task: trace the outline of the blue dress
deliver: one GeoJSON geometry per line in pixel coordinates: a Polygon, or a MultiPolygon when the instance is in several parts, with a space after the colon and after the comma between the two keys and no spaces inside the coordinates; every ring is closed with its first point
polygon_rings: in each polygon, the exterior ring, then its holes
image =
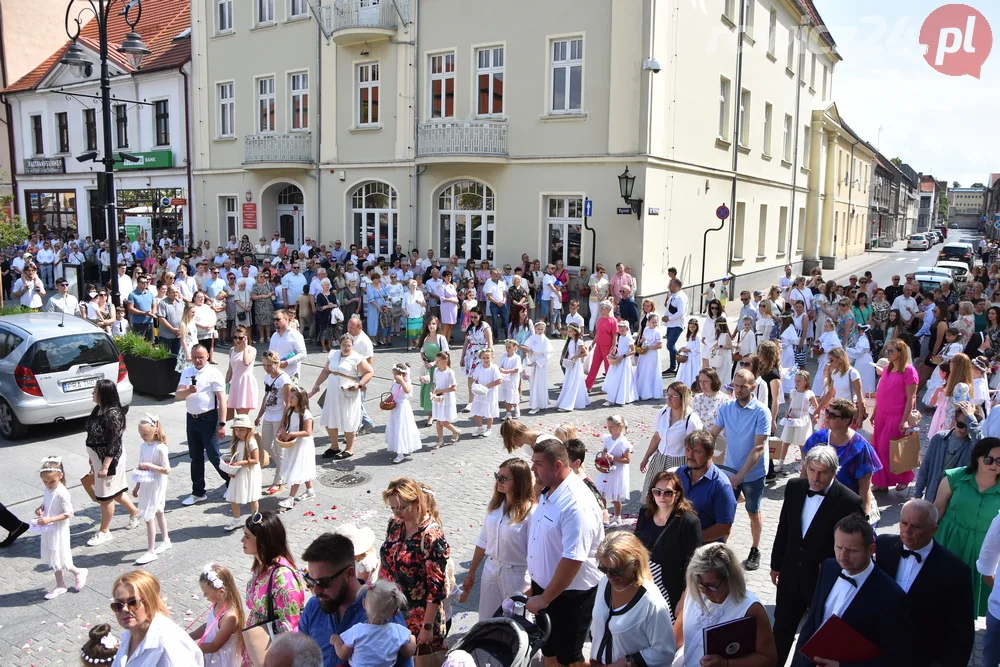
{"type": "Polygon", "coordinates": [[[379,323],[380,309],[386,305],[387,294],[384,288],[380,289],[376,289],[373,284],[369,284],[366,288],[366,301],[367,305],[366,318],[366,333],[371,337],[378,337],[379,333],[379,323]]]}

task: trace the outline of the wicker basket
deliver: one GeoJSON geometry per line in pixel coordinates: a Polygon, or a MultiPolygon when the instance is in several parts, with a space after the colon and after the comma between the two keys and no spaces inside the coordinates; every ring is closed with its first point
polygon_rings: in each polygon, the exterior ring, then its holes
{"type": "Polygon", "coordinates": [[[297,439],[287,440],[283,440],[276,438],[275,443],[280,447],[284,449],[289,449],[294,448],[297,442],[297,439]]]}
{"type": "Polygon", "coordinates": [[[386,392],[381,395],[379,405],[380,409],[384,411],[390,411],[396,409],[396,402],[391,392],[386,392]]]}
{"type": "Polygon", "coordinates": [[[684,363],[688,362],[689,358],[689,353],[685,350],[676,352],[676,359],[678,363],[684,363]]]}
{"type": "Polygon", "coordinates": [[[240,466],[232,465],[229,461],[229,456],[220,458],[219,468],[224,472],[231,475],[235,475],[241,470],[240,466]]]}

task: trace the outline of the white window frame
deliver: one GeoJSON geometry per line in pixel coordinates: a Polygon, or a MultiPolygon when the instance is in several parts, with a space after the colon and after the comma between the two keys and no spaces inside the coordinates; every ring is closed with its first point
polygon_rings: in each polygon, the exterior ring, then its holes
{"type": "Polygon", "coordinates": [[[775,56],[776,44],[777,22],[777,17],[778,13],[776,8],[771,7],[769,13],[768,51],[768,53],[773,57],[775,56]]]}
{"type": "Polygon", "coordinates": [[[762,151],[765,156],[771,156],[773,116],[773,105],[770,103],[765,103],[764,115],[763,144],[762,151]]]}
{"type": "Polygon", "coordinates": [[[581,114],[584,107],[585,47],[583,34],[549,39],[549,114],[581,114]],[[557,70],[564,70],[563,89],[563,105],[560,109],[556,107],[556,74],[557,70]],[[572,102],[573,96],[572,71],[579,67],[579,88],[578,95],[579,105],[574,107],[572,102]]]}
{"type": "Polygon", "coordinates": [[[276,114],[275,79],[274,75],[257,77],[255,81],[255,107],[254,111],[255,117],[255,134],[272,134],[276,132],[276,114]],[[262,92],[262,84],[270,82],[269,89],[262,92]],[[261,106],[269,101],[269,105],[263,107],[261,106]],[[267,113],[262,113],[263,109],[267,109],[267,113]],[[266,117],[267,123],[263,123],[266,117]]]}
{"type": "Polygon", "coordinates": [[[275,4],[274,0],[254,0],[255,21],[257,25],[271,25],[275,23],[275,4]]]}
{"type": "Polygon", "coordinates": [[[809,86],[811,92],[815,92],[816,67],[817,65],[817,55],[812,52],[811,57],[810,73],[809,86]]]}
{"type": "Polygon", "coordinates": [[[429,59],[428,117],[431,120],[442,120],[455,118],[456,86],[456,52],[453,50],[430,54],[429,59]],[[435,97],[434,90],[435,85],[440,85],[440,107],[436,114],[434,105],[435,97]],[[448,81],[451,81],[451,112],[448,111],[448,81]]]}
{"type": "Polygon", "coordinates": [[[308,0],[290,0],[289,5],[289,13],[288,15],[289,19],[297,19],[309,17],[309,11],[308,0]],[[295,10],[299,7],[299,11],[295,10]]]}
{"type": "Polygon", "coordinates": [[[239,236],[240,218],[238,202],[238,198],[234,196],[221,196],[220,199],[222,200],[220,208],[224,213],[224,217],[227,227],[227,236],[239,236]]]}
{"type": "Polygon", "coordinates": [[[473,87],[475,115],[480,118],[503,118],[505,109],[502,91],[501,93],[499,112],[494,110],[494,99],[496,79],[494,75],[499,74],[501,83],[505,85],[505,45],[501,44],[475,48],[475,55],[476,69],[474,75],[474,83],[473,87]],[[488,101],[489,112],[483,113],[480,109],[479,104],[482,92],[480,85],[480,79],[483,75],[487,77],[486,93],[488,101]],[[486,62],[484,66],[484,57],[486,62]]]}
{"type": "Polygon", "coordinates": [[[217,133],[219,138],[228,138],[235,137],[235,85],[234,81],[227,81],[216,84],[218,110],[217,115],[217,133]]]}
{"type": "Polygon", "coordinates": [[[170,118],[171,114],[170,103],[168,99],[163,98],[152,101],[151,116],[152,143],[158,150],[171,145],[171,137],[170,118]],[[157,113],[158,107],[161,103],[166,105],[166,143],[159,143],[160,138],[159,133],[157,113]]]}
{"type": "Polygon", "coordinates": [[[791,25],[788,29],[788,37],[786,55],[786,69],[794,74],[795,66],[796,36],[796,28],[791,25]]]}
{"type": "Polygon", "coordinates": [[[751,91],[742,88],[739,103],[739,131],[740,135],[739,142],[740,147],[749,148],[750,130],[750,121],[751,115],[750,110],[752,102],[752,98],[751,91]]]}
{"type": "Polygon", "coordinates": [[[550,195],[545,197],[546,235],[548,261],[553,264],[558,260],[562,260],[566,268],[571,272],[578,271],[581,265],[583,245],[583,225],[584,195],[550,195]],[[579,227],[579,240],[580,252],[575,264],[571,264],[569,252],[569,228],[572,224],[579,227]],[[552,254],[553,231],[558,231],[558,237],[562,242],[562,249],[561,256],[557,257],[552,254]],[[553,215],[552,210],[552,203],[557,203],[558,209],[557,214],[553,215]],[[577,215],[571,215],[574,207],[577,215]]]}
{"type": "Polygon", "coordinates": [[[794,128],[792,115],[786,114],[784,119],[783,134],[783,160],[788,163],[791,163],[792,153],[792,143],[794,128]]]}
{"type": "Polygon", "coordinates": [[[309,131],[309,115],[308,111],[309,101],[309,75],[307,71],[291,72],[288,77],[289,93],[289,132],[304,132],[309,131]],[[300,107],[296,113],[296,103],[297,99],[300,107]]]}
{"type": "Polygon", "coordinates": [[[766,248],[767,242],[768,208],[768,204],[761,204],[759,208],[758,237],[757,251],[756,254],[758,259],[763,258],[767,256],[766,248]]]}
{"type": "Polygon", "coordinates": [[[829,70],[826,64],[822,64],[822,85],[821,98],[824,102],[828,97],[827,89],[828,85],[828,80],[829,70]]]}
{"type": "Polygon", "coordinates": [[[803,163],[802,167],[808,169],[810,165],[811,155],[812,132],[811,128],[808,124],[804,126],[803,139],[803,163]]]}
{"type": "Polygon", "coordinates": [[[724,0],[723,13],[723,17],[735,25],[735,14],[736,4],[735,0],[724,0]]]}
{"type": "Polygon", "coordinates": [[[233,0],[215,0],[215,10],[216,30],[217,34],[228,34],[234,32],[233,23],[233,0]]]}
{"type": "Polygon", "coordinates": [[[347,194],[351,205],[351,234],[354,242],[359,246],[366,245],[378,256],[388,257],[399,240],[399,222],[398,195],[394,187],[387,182],[375,180],[361,184],[347,194]],[[369,203],[376,203],[378,197],[384,197],[385,206],[368,206],[369,203]]]}
{"type": "Polygon", "coordinates": [[[718,139],[723,141],[728,142],[730,137],[730,121],[729,123],[731,100],[731,93],[732,85],[730,80],[724,76],[720,78],[719,100],[718,139]]]}
{"type": "Polygon", "coordinates": [[[742,31],[752,39],[754,32],[754,17],[756,0],[742,0],[744,5],[743,12],[743,22],[742,31]]]}
{"type": "Polygon", "coordinates": [[[788,225],[788,206],[781,206],[779,209],[778,234],[776,256],[782,256],[786,253],[785,248],[787,243],[788,225]]]}
{"type": "Polygon", "coordinates": [[[380,83],[380,69],[378,60],[355,64],[355,77],[357,97],[355,107],[357,114],[357,127],[380,127],[380,111],[372,112],[377,107],[372,104],[373,96],[372,91],[379,91],[380,83]],[[368,90],[368,115],[366,119],[361,118],[361,99],[363,90],[368,90]],[[362,72],[366,73],[366,79],[362,82],[362,72]]]}

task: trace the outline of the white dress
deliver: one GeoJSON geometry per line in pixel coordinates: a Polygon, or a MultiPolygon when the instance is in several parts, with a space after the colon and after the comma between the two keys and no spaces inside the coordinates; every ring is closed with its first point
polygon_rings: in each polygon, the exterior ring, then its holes
{"type": "MultiPolygon", "coordinates": [[[[385,432],[388,452],[399,454],[409,454],[418,450],[422,447],[420,434],[415,421],[409,399],[410,393],[403,392],[403,387],[395,381],[391,387],[390,391],[397,405],[388,414],[385,432]]],[[[454,392],[447,395],[454,396],[454,392]]]]}
{"type": "Polygon", "coordinates": [[[737,352],[744,357],[756,353],[758,347],[757,338],[755,332],[751,330],[740,329],[736,335],[736,340],[737,352]]]}
{"type": "Polygon", "coordinates": [[[550,342],[544,335],[532,334],[523,345],[530,350],[526,364],[530,369],[529,394],[529,409],[547,409],[549,405],[549,397],[547,381],[547,365],[551,350],[550,342]]]}
{"type": "MultiPolygon", "coordinates": [[[[636,367],[636,387],[639,400],[661,399],[663,395],[663,381],[660,368],[659,349],[650,349],[645,354],[639,355],[636,367]]],[[[662,342],[662,337],[658,331],[647,327],[642,333],[643,349],[662,342]]]]}
{"type": "MultiPolygon", "coordinates": [[[[627,501],[629,497],[630,486],[629,479],[629,464],[617,462],[609,473],[599,473],[596,480],[596,486],[607,501],[627,501]]],[[[610,434],[603,437],[603,448],[612,457],[620,457],[633,450],[633,447],[624,434],[615,440],[610,434]]]]}
{"type": "Polygon", "coordinates": [[[43,495],[43,516],[49,517],[67,514],[67,519],[45,526],[41,534],[41,559],[55,570],[74,570],[74,565],[71,550],[70,519],[74,516],[74,512],[69,492],[66,486],[60,483],[54,491],[46,488],[43,495]]]}
{"type": "MultiPolygon", "coordinates": [[[[456,391],[444,393],[440,398],[432,395],[432,418],[436,421],[452,423],[457,419],[456,391]]],[[[436,369],[433,378],[434,390],[442,390],[457,386],[455,373],[450,367],[443,371],[436,369]]]]}
{"type": "Polygon", "coordinates": [[[872,364],[873,359],[869,341],[867,335],[859,335],[855,346],[847,349],[846,351],[852,364],[861,376],[863,394],[875,393],[877,380],[874,366],[872,364]]]}
{"type": "MultiPolygon", "coordinates": [[[[221,648],[217,652],[204,654],[205,667],[238,667],[239,662],[236,643],[238,632],[234,632],[221,648]]],[[[212,643],[218,633],[220,623],[226,614],[219,616],[213,606],[210,614],[214,617],[207,622],[203,635],[198,644],[212,643]]]]}
{"type": "Polygon", "coordinates": [[[675,380],[684,383],[686,387],[691,387],[693,383],[697,381],[698,375],[702,368],[701,345],[699,338],[697,336],[695,339],[686,341],[683,345],[682,349],[686,350],[688,354],[688,361],[679,363],[675,380]]]}
{"type": "MultiPolygon", "coordinates": [[[[498,400],[499,390],[499,385],[489,388],[485,395],[473,395],[470,411],[472,415],[484,418],[500,418],[500,413],[498,400]]],[[[486,386],[502,378],[498,368],[494,363],[487,367],[481,364],[474,372],[474,382],[486,386]]]]}
{"type": "Polygon", "coordinates": [[[782,393],[788,393],[793,390],[795,385],[794,374],[798,369],[795,362],[794,346],[798,344],[800,337],[793,326],[788,326],[780,337],[781,343],[781,347],[780,362],[782,370],[782,393]]]}
{"type": "Polygon", "coordinates": [[[516,353],[512,356],[503,355],[499,362],[499,367],[504,370],[516,369],[518,372],[507,374],[502,374],[502,384],[500,385],[499,402],[517,405],[520,401],[519,382],[520,378],[521,360],[516,353]]]}
{"type": "Polygon", "coordinates": [[[349,391],[341,388],[354,385],[360,378],[358,367],[364,359],[360,353],[353,351],[344,359],[340,348],[329,352],[328,365],[331,371],[327,381],[326,397],[322,414],[322,421],[326,428],[352,434],[361,426],[362,416],[361,390],[349,391]]]}
{"type": "MultiPolygon", "coordinates": [[[[634,369],[626,357],[615,364],[609,366],[602,388],[607,394],[607,401],[613,404],[623,405],[633,402],[637,399],[635,374],[634,369]]],[[[631,340],[626,336],[619,336],[616,349],[616,356],[621,358],[628,352],[631,340]]]]}
{"type": "Polygon", "coordinates": [[[789,395],[786,421],[780,436],[782,442],[801,447],[813,432],[813,427],[809,411],[811,400],[815,398],[815,394],[809,390],[802,392],[794,390],[789,395]],[[786,422],[791,419],[801,420],[801,425],[794,425],[786,422]]]}
{"type": "MultiPolygon", "coordinates": [[[[289,485],[296,485],[316,479],[315,450],[314,436],[297,438],[294,447],[285,451],[281,464],[281,478],[289,485]]],[[[292,413],[289,418],[288,432],[302,431],[304,422],[314,418],[310,411],[306,410],[302,418],[296,411],[292,413]]]]}
{"type": "MultiPolygon", "coordinates": [[[[153,477],[152,481],[139,483],[139,495],[137,505],[141,520],[146,521],[154,521],[157,512],[164,512],[165,506],[168,476],[157,472],[148,471],[153,477]]],[[[167,445],[163,443],[143,441],[140,446],[139,455],[139,463],[147,463],[160,467],[169,469],[170,465],[167,445]]]]}
{"type": "MultiPolygon", "coordinates": [[[[569,340],[567,347],[567,357],[562,361],[568,364],[562,387],[555,406],[561,410],[583,409],[589,405],[589,397],[586,385],[587,356],[571,361],[573,357],[581,352],[582,343],[577,340],[569,340]]],[[[631,373],[631,365],[623,364],[628,365],[631,373]]]]}
{"type": "Polygon", "coordinates": [[[824,392],[824,385],[825,369],[828,359],[828,353],[833,349],[843,347],[839,337],[835,331],[829,332],[824,332],[818,339],[817,344],[822,351],[818,358],[818,366],[812,382],[812,390],[815,395],[822,396],[824,392]]]}
{"type": "MultiPolygon", "coordinates": [[[[259,500],[261,496],[262,475],[259,463],[253,465],[241,466],[235,476],[231,478],[225,496],[226,501],[231,503],[244,504],[259,500]]],[[[231,461],[240,461],[247,460],[251,453],[257,449],[257,443],[255,438],[249,438],[249,447],[242,441],[236,441],[236,450],[232,457],[231,461]]]]}

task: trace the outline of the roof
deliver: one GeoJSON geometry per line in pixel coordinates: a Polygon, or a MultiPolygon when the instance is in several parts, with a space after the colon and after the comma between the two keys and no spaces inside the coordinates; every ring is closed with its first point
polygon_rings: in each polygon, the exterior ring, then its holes
{"type": "MultiPolygon", "coordinates": [[[[136,70],[129,66],[126,57],[116,49],[130,29],[120,11],[113,11],[108,29],[109,57],[116,67],[129,74],[158,71],[178,67],[191,59],[190,39],[175,40],[181,33],[190,28],[190,0],[157,0],[142,4],[142,16],[135,29],[152,52],[143,59],[141,70],[136,70]]],[[[70,43],[69,40],[42,63],[20,79],[0,92],[7,93],[21,92],[36,89],[51,71],[57,67],[70,43]]],[[[78,41],[84,48],[99,53],[98,22],[93,19],[83,26],[78,41]]]]}
{"type": "Polygon", "coordinates": [[[821,29],[817,31],[821,39],[829,45],[832,49],[833,54],[840,58],[839,54],[836,49],[836,44],[828,28],[824,23],[822,18],[814,4],[813,0],[797,0],[801,10],[812,20],[815,25],[821,29]]]}

